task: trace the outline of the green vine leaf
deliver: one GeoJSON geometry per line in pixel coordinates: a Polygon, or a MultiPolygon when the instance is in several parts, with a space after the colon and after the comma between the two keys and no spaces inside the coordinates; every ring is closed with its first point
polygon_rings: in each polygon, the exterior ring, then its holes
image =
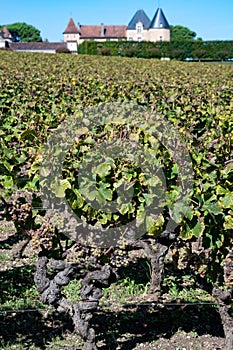
{"type": "Polygon", "coordinates": [[[67,189],[71,189],[71,185],[68,180],[60,180],[53,188],[54,192],[58,198],[64,198],[65,196],[65,192],[67,189]]]}

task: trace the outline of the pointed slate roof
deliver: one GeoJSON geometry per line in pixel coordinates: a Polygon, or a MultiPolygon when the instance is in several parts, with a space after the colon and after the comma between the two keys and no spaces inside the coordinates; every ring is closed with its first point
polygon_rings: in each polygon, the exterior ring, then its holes
{"type": "Polygon", "coordinates": [[[150,26],[150,20],[149,18],[144,11],[144,10],[141,9],[137,11],[131,20],[128,25],[127,30],[134,30],[136,29],[136,25],[139,21],[143,24],[143,28],[146,29],[148,29],[150,26]]]}
{"type": "Polygon", "coordinates": [[[150,25],[150,29],[160,29],[158,28],[165,29],[169,29],[170,27],[164,14],[161,8],[158,8],[152,20],[150,25]]]}
{"type": "Polygon", "coordinates": [[[11,39],[12,37],[11,33],[10,32],[6,26],[5,25],[2,29],[2,33],[4,38],[7,39],[11,39]]]}
{"type": "Polygon", "coordinates": [[[75,34],[79,33],[79,31],[77,27],[74,22],[73,18],[70,18],[70,19],[66,28],[63,34],[75,34]]]}

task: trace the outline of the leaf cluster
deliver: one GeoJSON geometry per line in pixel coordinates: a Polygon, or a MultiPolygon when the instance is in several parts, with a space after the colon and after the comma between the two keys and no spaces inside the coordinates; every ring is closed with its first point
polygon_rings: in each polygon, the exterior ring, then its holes
{"type": "MultiPolygon", "coordinates": [[[[232,138],[233,88],[232,83],[233,67],[229,65],[214,65],[151,61],[116,57],[78,56],[64,55],[44,55],[8,52],[0,52],[0,71],[5,73],[0,75],[0,186],[1,196],[7,199],[19,190],[25,190],[33,193],[34,197],[39,197],[40,172],[44,148],[50,135],[67,117],[78,116],[85,108],[102,104],[128,102],[147,108],[167,119],[176,129],[186,144],[192,161],[194,180],[192,194],[188,203],[177,202],[180,192],[178,181],[179,167],[166,149],[139,128],[127,127],[128,139],[132,138],[150,152],[150,156],[155,152],[155,160],[161,164],[167,185],[164,201],[159,201],[159,207],[163,209],[162,214],[157,216],[149,215],[147,222],[148,232],[156,237],[164,228],[168,219],[172,217],[177,224],[177,230],[182,241],[187,242],[202,238],[203,246],[208,252],[208,262],[205,274],[213,281],[223,282],[223,263],[232,248],[233,210],[232,184],[233,168],[232,138]]],[[[156,188],[155,194],[159,194],[159,186],[154,175],[150,179],[143,177],[140,166],[132,161],[127,163],[120,159],[106,158],[102,165],[96,165],[96,176],[92,183],[82,179],[85,190],[81,191],[77,179],[79,166],[85,158],[88,164],[92,164],[95,150],[105,139],[100,135],[107,135],[107,142],[112,142],[115,136],[119,141],[126,130],[126,126],[115,126],[108,123],[102,129],[94,130],[76,142],[67,154],[64,164],[63,177],[54,192],[61,197],[65,196],[76,213],[85,217],[92,225],[98,222],[105,227],[121,224],[136,218],[144,218],[145,210],[151,200],[149,187],[156,188]],[[122,186],[132,191],[132,199],[126,203],[116,192],[122,186]],[[101,211],[100,207],[104,204],[107,209],[112,201],[116,201],[118,206],[115,212],[101,211]],[[89,201],[96,202],[97,210],[89,205],[89,201]]],[[[34,221],[38,216],[40,211],[34,208],[29,217],[34,221]]],[[[54,236],[52,227],[47,230],[54,236]]]]}

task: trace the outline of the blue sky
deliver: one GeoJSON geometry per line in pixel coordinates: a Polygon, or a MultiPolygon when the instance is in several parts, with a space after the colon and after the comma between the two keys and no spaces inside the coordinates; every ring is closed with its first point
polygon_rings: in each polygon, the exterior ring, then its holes
{"type": "Polygon", "coordinates": [[[25,22],[33,25],[40,30],[43,39],[47,38],[50,41],[62,41],[63,37],[62,33],[66,26],[71,15],[76,23],[87,24],[99,24],[102,22],[106,24],[128,24],[137,9],[143,8],[149,17],[152,18],[158,6],[162,7],[169,24],[186,26],[197,33],[197,37],[201,37],[205,40],[233,40],[233,0],[224,0],[220,1],[208,0],[150,0],[146,1],[138,0],[112,0],[111,2],[106,0],[39,0],[14,0],[4,1],[2,0],[0,4],[0,24],[4,24],[18,22],[25,22]]]}

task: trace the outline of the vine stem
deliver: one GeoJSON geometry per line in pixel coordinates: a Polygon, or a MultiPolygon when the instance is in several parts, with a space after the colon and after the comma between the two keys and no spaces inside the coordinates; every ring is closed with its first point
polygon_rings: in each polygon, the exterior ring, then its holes
{"type": "Polygon", "coordinates": [[[111,283],[116,280],[116,275],[112,268],[108,265],[98,266],[95,271],[87,272],[81,283],[81,300],[75,304],[68,301],[61,291],[62,287],[68,285],[75,271],[71,265],[61,260],[51,260],[50,263],[45,250],[39,256],[36,266],[36,271],[34,279],[37,289],[41,295],[43,303],[54,306],[58,311],[68,313],[72,319],[76,332],[80,334],[84,342],[83,350],[97,350],[95,342],[95,330],[91,326],[91,321],[94,313],[97,309],[100,300],[103,295],[103,288],[109,287],[111,283]],[[50,280],[48,277],[48,268],[54,270],[55,274],[50,280]]]}

